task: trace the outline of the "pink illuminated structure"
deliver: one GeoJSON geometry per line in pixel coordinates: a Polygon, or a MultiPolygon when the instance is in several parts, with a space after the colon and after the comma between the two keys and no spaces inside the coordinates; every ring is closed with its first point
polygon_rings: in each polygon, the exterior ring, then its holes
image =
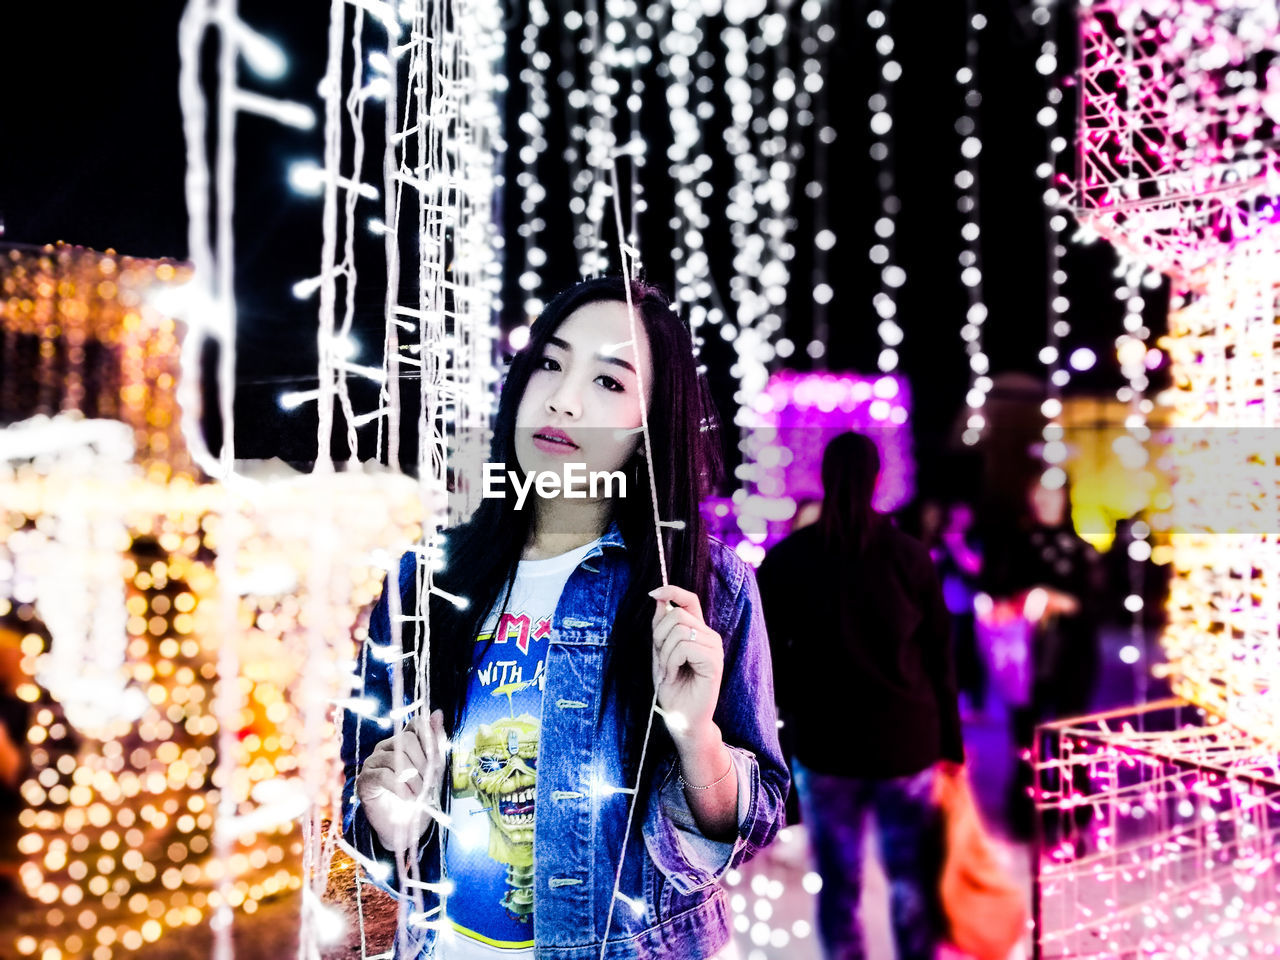
{"type": "Polygon", "coordinates": [[[1276,60],[1279,15],[1275,3],[1250,0],[1118,0],[1081,6],[1080,130],[1078,135],[1077,218],[1120,248],[1192,289],[1202,287],[1204,268],[1245,244],[1275,244],[1271,226],[1278,218],[1276,203],[1280,193],[1280,156],[1276,153],[1277,125],[1280,120],[1280,61],[1276,60]]]}
{"type": "Polygon", "coordinates": [[[1173,284],[1169,333],[1160,342],[1170,359],[1172,388],[1160,396],[1173,429],[1164,463],[1171,475],[1175,509],[1150,521],[1171,536],[1173,571],[1158,674],[1168,678],[1177,700],[1041,726],[1034,755],[1039,856],[1035,892],[1036,958],[1190,959],[1280,956],[1280,544],[1275,518],[1275,445],[1268,439],[1280,413],[1276,324],[1280,299],[1280,130],[1280,8],[1271,0],[1119,0],[1082,5],[1078,167],[1074,198],[1080,224],[1110,241],[1124,257],[1169,275],[1173,284]]]}
{"type": "Polygon", "coordinates": [[[1280,919],[1276,911],[1276,878],[1280,861],[1280,759],[1244,732],[1176,699],[1063,722],[1042,727],[1035,790],[1045,823],[1036,886],[1038,956],[1049,958],[1260,958],[1280,955],[1280,919]]]}

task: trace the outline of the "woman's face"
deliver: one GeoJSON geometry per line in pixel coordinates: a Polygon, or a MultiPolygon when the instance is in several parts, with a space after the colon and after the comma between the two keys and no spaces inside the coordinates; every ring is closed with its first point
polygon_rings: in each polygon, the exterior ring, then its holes
{"type": "Polygon", "coordinates": [[[621,470],[643,440],[639,432],[618,436],[614,432],[640,427],[641,421],[638,371],[645,384],[647,406],[652,395],[652,369],[647,332],[638,315],[635,322],[637,342],[631,343],[631,327],[625,302],[601,301],[583,305],[571,313],[552,335],[535,365],[516,413],[515,451],[522,471],[562,471],[564,463],[583,463],[587,472],[621,470]]]}

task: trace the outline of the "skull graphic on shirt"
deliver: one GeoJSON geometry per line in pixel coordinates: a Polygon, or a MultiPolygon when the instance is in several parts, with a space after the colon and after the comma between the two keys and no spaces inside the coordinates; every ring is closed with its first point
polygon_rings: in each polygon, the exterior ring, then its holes
{"type": "Polygon", "coordinates": [[[453,778],[454,793],[473,791],[489,815],[490,827],[489,856],[494,860],[517,867],[532,866],[538,720],[526,712],[518,717],[500,719],[491,724],[481,724],[477,730],[474,745],[462,764],[454,763],[453,778]]]}

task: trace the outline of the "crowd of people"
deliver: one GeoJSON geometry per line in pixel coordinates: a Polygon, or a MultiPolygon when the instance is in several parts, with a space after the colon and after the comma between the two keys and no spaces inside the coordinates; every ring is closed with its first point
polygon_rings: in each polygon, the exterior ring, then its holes
{"type": "MultiPolygon", "coordinates": [[[[1096,704],[1102,663],[1100,630],[1132,588],[1126,522],[1120,523],[1113,548],[1103,555],[1078,534],[1072,522],[1070,484],[1048,487],[1038,477],[1029,483],[1022,502],[980,512],[966,500],[926,500],[902,518],[879,514],[870,506],[879,464],[875,444],[865,437],[848,432],[829,443],[822,462],[823,501],[794,519],[791,533],[767,553],[757,572],[769,631],[785,748],[822,886],[818,898],[819,929],[827,958],[864,957],[860,910],[864,828],[874,822],[890,893],[891,924],[898,957],[928,957],[946,921],[937,915],[936,891],[943,845],[932,783],[939,772],[964,764],[963,721],[1006,725],[1012,772],[994,829],[1015,841],[1029,841],[1035,828],[1030,751],[1037,724],[1085,714],[1096,704]]],[[[1143,564],[1142,592],[1160,591],[1151,564],[1143,564]]]]}

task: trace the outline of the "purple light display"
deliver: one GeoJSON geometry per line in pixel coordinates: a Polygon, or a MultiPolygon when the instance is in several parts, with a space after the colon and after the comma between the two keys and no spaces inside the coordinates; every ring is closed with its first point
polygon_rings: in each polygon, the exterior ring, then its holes
{"type": "Polygon", "coordinates": [[[911,445],[909,384],[902,376],[783,372],[775,373],[750,408],[751,415],[744,445],[745,459],[737,474],[746,484],[733,497],[707,500],[702,508],[713,532],[749,561],[757,564],[767,548],[790,531],[797,504],[806,499],[822,499],[821,462],[826,443],[842,432],[856,431],[867,435],[875,442],[881,458],[881,473],[873,503],[880,512],[892,512],[904,506],[914,496],[915,466],[911,445]]]}

